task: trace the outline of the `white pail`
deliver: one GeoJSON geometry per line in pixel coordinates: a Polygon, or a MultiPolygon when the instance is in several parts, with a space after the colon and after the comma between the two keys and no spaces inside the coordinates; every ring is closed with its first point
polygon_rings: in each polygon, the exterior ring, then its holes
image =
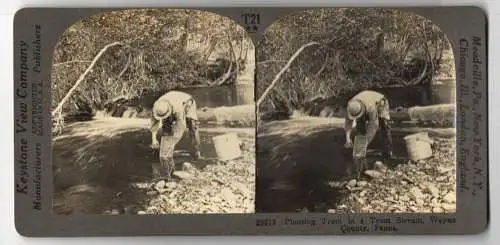
{"type": "Polygon", "coordinates": [[[409,159],[415,161],[416,161],[428,158],[432,156],[431,140],[426,132],[420,132],[422,133],[417,133],[406,136],[404,138],[405,141],[409,159]]]}
{"type": "Polygon", "coordinates": [[[217,156],[220,161],[227,161],[235,159],[241,157],[242,154],[240,146],[241,142],[236,133],[228,133],[216,136],[212,138],[217,156]]]}

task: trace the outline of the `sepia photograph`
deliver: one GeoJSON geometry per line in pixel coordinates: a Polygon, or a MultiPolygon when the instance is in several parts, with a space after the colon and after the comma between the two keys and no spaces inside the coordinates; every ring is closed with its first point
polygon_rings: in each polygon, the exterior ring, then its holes
{"type": "Polygon", "coordinates": [[[456,213],[456,180],[455,67],[453,49],[444,32],[431,20],[413,13],[394,9],[364,8],[317,8],[283,16],[265,29],[262,40],[256,44],[257,168],[255,212],[260,213],[294,212],[347,213],[456,213]]]}
{"type": "Polygon", "coordinates": [[[255,213],[255,132],[256,122],[254,96],[255,47],[247,32],[234,21],[225,16],[203,11],[183,9],[128,9],[123,11],[102,12],[87,17],[71,25],[61,35],[54,51],[51,76],[51,88],[53,188],[53,213],[59,215],[94,214],[112,215],[129,214],[145,215],[223,213],[255,213]]]}

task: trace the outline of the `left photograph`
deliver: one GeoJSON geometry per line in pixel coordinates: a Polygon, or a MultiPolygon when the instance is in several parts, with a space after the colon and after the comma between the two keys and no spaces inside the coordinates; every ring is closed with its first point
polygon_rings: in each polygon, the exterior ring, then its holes
{"type": "Polygon", "coordinates": [[[253,42],[244,29],[228,17],[204,11],[183,9],[129,9],[120,11],[98,13],[74,23],[60,37],[55,49],[52,62],[51,87],[53,190],[53,213],[57,215],[96,214],[110,215],[131,214],[142,215],[224,213],[255,213],[255,121],[254,84],[255,50],[253,42]]]}

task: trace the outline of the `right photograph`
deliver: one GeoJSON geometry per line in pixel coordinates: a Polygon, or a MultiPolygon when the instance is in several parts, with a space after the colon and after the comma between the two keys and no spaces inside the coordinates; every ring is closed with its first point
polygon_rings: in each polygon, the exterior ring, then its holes
{"type": "Polygon", "coordinates": [[[431,20],[413,13],[395,9],[367,8],[317,8],[283,16],[267,28],[256,49],[256,95],[258,120],[256,150],[256,213],[294,212],[351,213],[454,213],[456,209],[456,136],[455,122],[456,94],[455,64],[452,46],[443,31],[431,20]]]}

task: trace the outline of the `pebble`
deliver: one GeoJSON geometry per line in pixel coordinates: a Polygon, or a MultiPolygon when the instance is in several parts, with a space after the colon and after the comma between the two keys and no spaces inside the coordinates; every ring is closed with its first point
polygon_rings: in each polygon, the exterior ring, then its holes
{"type": "Polygon", "coordinates": [[[439,173],[442,174],[446,173],[454,169],[452,168],[446,168],[441,166],[437,166],[439,167],[437,168],[439,173]]]}
{"type": "Polygon", "coordinates": [[[399,197],[399,201],[406,202],[410,201],[410,198],[408,196],[404,195],[400,196],[399,197]]]}
{"type": "Polygon", "coordinates": [[[358,203],[361,203],[359,204],[364,205],[365,204],[365,200],[361,198],[357,198],[358,203]]]}
{"type": "Polygon", "coordinates": [[[422,206],[424,203],[424,199],[418,199],[414,201],[416,202],[416,204],[420,206],[422,206]]]}
{"type": "Polygon", "coordinates": [[[192,174],[188,172],[184,171],[177,171],[173,173],[173,175],[183,180],[189,180],[194,178],[192,174]]]}
{"type": "Polygon", "coordinates": [[[454,212],[456,209],[456,205],[454,204],[443,203],[441,206],[444,210],[450,212],[454,212]]]}
{"type": "Polygon", "coordinates": [[[456,203],[456,194],[453,190],[452,192],[450,192],[443,197],[443,201],[445,201],[447,203],[456,203]]]}
{"type": "Polygon", "coordinates": [[[356,186],[356,181],[357,183],[356,179],[351,179],[347,184],[348,187],[352,187],[351,188],[356,186]]]}
{"type": "Polygon", "coordinates": [[[253,166],[251,166],[247,168],[247,170],[248,174],[253,175],[255,175],[255,167],[253,166]]]}
{"type": "Polygon", "coordinates": [[[433,213],[442,213],[443,211],[444,210],[440,207],[434,207],[432,210],[433,213]]]}
{"type": "Polygon", "coordinates": [[[426,184],[426,188],[425,190],[434,197],[440,196],[439,195],[439,190],[435,185],[429,184],[427,186],[426,184]]]}
{"type": "Polygon", "coordinates": [[[361,187],[365,187],[368,183],[367,181],[359,181],[358,183],[357,181],[357,186],[361,187]]]}
{"type": "Polygon", "coordinates": [[[334,209],[328,209],[327,212],[332,214],[336,213],[336,210],[334,209]]]}
{"type": "Polygon", "coordinates": [[[415,187],[413,187],[410,189],[410,193],[412,197],[415,201],[419,200],[422,201],[425,197],[424,195],[419,188],[415,187]]]}
{"type": "Polygon", "coordinates": [[[168,182],[166,183],[165,184],[165,188],[168,189],[173,189],[173,188],[177,187],[178,184],[175,182],[168,182]]]}
{"type": "Polygon", "coordinates": [[[144,215],[147,213],[144,211],[138,211],[137,214],[140,215],[144,215]]]}
{"type": "Polygon", "coordinates": [[[392,203],[396,203],[396,201],[391,197],[386,197],[385,200],[392,203]]]}
{"type": "Polygon", "coordinates": [[[440,176],[435,179],[439,182],[445,182],[445,180],[449,177],[445,176],[440,176]]]}
{"type": "Polygon", "coordinates": [[[387,171],[387,167],[380,161],[376,161],[374,164],[375,168],[376,169],[382,172],[386,172],[387,171]]]}
{"type": "Polygon", "coordinates": [[[196,169],[192,164],[188,162],[184,162],[182,165],[182,167],[183,171],[190,172],[194,172],[196,169]]]}
{"type": "Polygon", "coordinates": [[[234,188],[240,193],[245,196],[250,196],[251,194],[251,192],[247,186],[239,182],[236,182],[232,184],[233,188],[234,188]]]}
{"type": "Polygon", "coordinates": [[[367,191],[368,190],[364,190],[362,191],[361,191],[359,195],[361,196],[359,197],[364,197],[366,195],[367,191]]]}
{"type": "Polygon", "coordinates": [[[154,186],[154,189],[158,191],[159,193],[160,191],[160,190],[164,189],[166,182],[163,180],[158,181],[154,186]]]}
{"type": "Polygon", "coordinates": [[[366,170],[364,173],[368,176],[375,179],[382,177],[384,175],[381,172],[373,170],[366,170]]]}
{"type": "Polygon", "coordinates": [[[146,194],[149,196],[153,196],[158,194],[158,191],[152,190],[151,191],[147,191],[146,194]]]}
{"type": "Polygon", "coordinates": [[[238,198],[237,197],[230,189],[226,188],[222,190],[222,196],[224,200],[230,203],[236,202],[238,198]]]}

